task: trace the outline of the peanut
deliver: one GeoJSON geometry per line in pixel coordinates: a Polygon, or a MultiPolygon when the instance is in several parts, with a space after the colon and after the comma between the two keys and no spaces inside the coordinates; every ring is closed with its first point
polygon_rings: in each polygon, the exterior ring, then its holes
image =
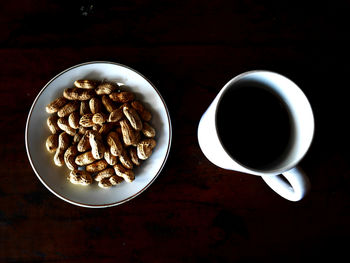
{"type": "Polygon", "coordinates": [[[102,98],[102,102],[108,112],[111,112],[117,108],[116,106],[110,98],[105,95],[103,95],[102,98]]]}
{"type": "Polygon", "coordinates": [[[104,113],[103,113],[95,113],[92,118],[93,123],[102,125],[105,121],[106,123],[107,117],[104,113]]]}
{"type": "Polygon", "coordinates": [[[74,112],[70,114],[68,118],[68,122],[70,127],[74,129],[78,129],[79,127],[80,114],[78,112],[74,112]]]}
{"type": "Polygon", "coordinates": [[[63,97],[60,97],[56,99],[46,106],[46,112],[49,113],[54,113],[56,112],[65,105],[68,101],[67,99],[63,97]]]}
{"type": "Polygon", "coordinates": [[[61,129],[67,133],[68,134],[72,136],[74,136],[76,132],[76,130],[70,127],[69,124],[68,120],[65,118],[59,118],[57,122],[58,125],[60,129],[61,129]]]}
{"type": "Polygon", "coordinates": [[[101,112],[102,108],[102,106],[101,101],[97,98],[91,98],[89,102],[89,106],[91,113],[95,114],[101,112]]]}
{"type": "Polygon", "coordinates": [[[83,115],[80,119],[79,124],[84,127],[92,127],[94,124],[92,120],[93,114],[87,114],[83,115]]]}
{"type": "Polygon", "coordinates": [[[80,166],[84,166],[92,163],[96,161],[94,157],[93,156],[91,151],[78,155],[75,159],[75,163],[80,166]]]}
{"type": "Polygon", "coordinates": [[[58,146],[56,150],[56,152],[54,156],[54,163],[58,166],[63,166],[64,162],[64,156],[65,150],[69,147],[70,137],[66,132],[63,132],[59,135],[58,140],[58,146]]]}
{"type": "Polygon", "coordinates": [[[89,185],[92,183],[92,178],[90,174],[88,172],[80,170],[72,170],[69,175],[68,178],[69,179],[71,183],[75,184],[79,184],[84,186],[89,185]]]}
{"type": "Polygon", "coordinates": [[[84,135],[89,129],[85,127],[81,126],[80,125],[78,132],[80,134],[84,135]]]}
{"type": "Polygon", "coordinates": [[[58,141],[58,148],[66,150],[69,146],[70,140],[70,138],[66,132],[62,132],[59,136],[58,141]]]}
{"type": "Polygon", "coordinates": [[[58,147],[58,136],[57,134],[53,134],[49,136],[46,141],[46,146],[47,150],[51,153],[54,153],[58,147]]]}
{"type": "Polygon", "coordinates": [[[61,117],[65,117],[67,116],[78,109],[80,106],[79,102],[75,101],[73,101],[68,103],[60,109],[57,113],[58,116],[61,117]]]}
{"type": "Polygon", "coordinates": [[[103,135],[107,134],[115,125],[114,123],[106,123],[102,124],[102,125],[99,131],[100,134],[103,135]]]}
{"type": "Polygon", "coordinates": [[[109,177],[109,182],[113,185],[117,185],[123,182],[124,180],[123,178],[115,175],[111,175],[113,176],[109,177]]]}
{"type": "Polygon", "coordinates": [[[117,133],[112,131],[107,136],[107,143],[110,147],[110,151],[112,155],[116,156],[120,156],[124,150],[124,148],[121,142],[117,133]]]}
{"type": "Polygon", "coordinates": [[[102,126],[98,124],[94,124],[92,127],[92,130],[97,131],[99,131],[102,126]]]}
{"type": "Polygon", "coordinates": [[[114,167],[115,172],[118,176],[123,178],[125,181],[130,183],[130,182],[134,181],[135,177],[133,171],[125,168],[120,164],[116,164],[114,167]]]}
{"type": "Polygon", "coordinates": [[[109,98],[114,101],[120,103],[125,103],[130,102],[134,100],[135,96],[132,92],[124,91],[122,92],[114,92],[109,95],[109,98]]]}
{"type": "Polygon", "coordinates": [[[127,145],[137,145],[140,139],[140,134],[139,132],[134,130],[131,126],[127,120],[121,120],[120,122],[123,138],[124,143],[127,145]]]}
{"type": "Polygon", "coordinates": [[[103,178],[102,180],[98,182],[98,186],[102,188],[109,188],[113,185],[112,184],[109,180],[109,178],[103,178]]]}
{"type": "Polygon", "coordinates": [[[85,101],[81,101],[80,106],[80,114],[81,116],[87,114],[91,113],[89,105],[89,102],[85,101]]]}
{"type": "Polygon", "coordinates": [[[119,108],[114,110],[109,114],[108,121],[109,122],[116,122],[120,120],[124,117],[123,109],[121,108],[119,108]]]}
{"type": "Polygon", "coordinates": [[[144,140],[140,142],[137,146],[137,154],[139,158],[139,159],[144,160],[148,159],[151,156],[153,148],[155,148],[156,144],[156,141],[153,139],[144,139],[144,140]]]}
{"type": "Polygon", "coordinates": [[[86,170],[87,172],[91,172],[92,173],[101,171],[107,168],[108,164],[105,160],[101,160],[94,162],[88,165],[86,165],[86,170]]]}
{"type": "Polygon", "coordinates": [[[97,173],[96,177],[93,179],[96,181],[100,181],[104,178],[107,178],[111,176],[115,175],[115,172],[113,168],[108,168],[106,169],[105,169],[97,173]]]}
{"type": "Polygon", "coordinates": [[[71,170],[78,169],[78,165],[75,162],[75,158],[78,153],[77,149],[75,145],[72,145],[65,151],[64,156],[64,160],[67,167],[67,168],[71,170]]]}
{"type": "Polygon", "coordinates": [[[132,127],[137,131],[138,131],[142,130],[143,126],[142,122],[136,110],[128,105],[125,105],[123,108],[123,112],[126,117],[129,121],[132,127]]]}
{"type": "Polygon", "coordinates": [[[151,114],[148,110],[145,109],[141,112],[139,112],[140,117],[145,121],[147,121],[147,122],[151,120],[152,119],[152,115],[151,114]]]}
{"type": "Polygon", "coordinates": [[[142,120],[149,122],[151,120],[152,116],[150,112],[144,108],[143,104],[141,102],[137,101],[133,101],[132,100],[131,105],[138,113],[142,120]]]}
{"type": "Polygon", "coordinates": [[[89,132],[91,131],[87,131],[82,137],[78,143],[77,148],[79,152],[84,152],[90,149],[91,148],[89,140],[89,132]]]}
{"type": "Polygon", "coordinates": [[[137,166],[139,166],[141,163],[137,155],[137,149],[134,147],[130,147],[129,152],[131,159],[131,160],[133,163],[134,164],[137,166]]]}
{"type": "Polygon", "coordinates": [[[143,125],[142,132],[146,137],[151,138],[155,137],[156,133],[155,129],[147,122],[144,122],[143,125]]]}
{"type": "Polygon", "coordinates": [[[112,83],[103,83],[99,85],[98,86],[96,89],[96,94],[99,95],[107,95],[111,94],[111,93],[119,88],[120,87],[116,84],[112,83]]]}
{"type": "Polygon", "coordinates": [[[95,93],[94,90],[78,88],[68,88],[64,90],[63,95],[66,99],[71,100],[78,100],[82,101],[91,99],[95,93]]]}
{"type": "Polygon", "coordinates": [[[145,110],[143,109],[145,109],[143,105],[140,101],[136,100],[131,102],[131,106],[136,110],[138,111],[136,112],[141,112],[145,110]]]}
{"type": "Polygon", "coordinates": [[[95,88],[97,84],[96,81],[90,80],[76,80],[74,83],[74,84],[77,88],[88,89],[93,89],[95,88]]]}
{"type": "Polygon", "coordinates": [[[61,166],[59,167],[63,166],[64,162],[64,150],[58,148],[57,147],[56,152],[54,156],[54,162],[56,166],[61,166]]]}
{"type": "Polygon", "coordinates": [[[47,120],[47,124],[52,134],[56,134],[57,133],[61,130],[58,125],[57,123],[58,117],[55,115],[51,115],[47,120]]]}
{"type": "Polygon", "coordinates": [[[78,133],[76,133],[73,138],[73,144],[78,144],[79,143],[83,136],[82,134],[78,133]]]}
{"type": "Polygon", "coordinates": [[[91,147],[92,154],[95,159],[99,159],[103,158],[104,154],[104,153],[106,150],[104,145],[102,139],[101,135],[98,132],[94,131],[90,131],[89,138],[89,140],[91,147]]]}
{"type": "Polygon", "coordinates": [[[107,162],[108,164],[113,166],[114,165],[117,163],[117,157],[112,154],[111,153],[110,149],[106,149],[105,153],[104,154],[104,158],[107,162]]]}
{"type": "Polygon", "coordinates": [[[120,162],[125,168],[129,169],[133,169],[133,163],[127,153],[127,151],[124,151],[119,157],[120,162]]]}

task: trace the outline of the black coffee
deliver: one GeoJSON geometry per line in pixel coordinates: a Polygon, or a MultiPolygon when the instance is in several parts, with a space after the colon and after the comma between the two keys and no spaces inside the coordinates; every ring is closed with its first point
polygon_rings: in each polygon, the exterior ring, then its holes
{"type": "Polygon", "coordinates": [[[227,90],[218,105],[216,120],[219,137],[226,151],[235,159],[242,164],[251,168],[262,169],[269,167],[279,160],[287,149],[291,134],[291,129],[289,115],[284,103],[276,96],[271,92],[261,87],[247,86],[240,86],[227,90]]]}

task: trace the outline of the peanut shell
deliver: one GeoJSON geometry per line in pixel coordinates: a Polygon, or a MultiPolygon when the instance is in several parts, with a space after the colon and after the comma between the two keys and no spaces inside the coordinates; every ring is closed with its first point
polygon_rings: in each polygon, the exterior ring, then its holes
{"type": "Polygon", "coordinates": [[[134,181],[135,177],[133,171],[128,169],[127,169],[120,164],[116,164],[114,167],[114,168],[116,175],[117,175],[123,178],[125,181],[130,183],[130,182],[134,181]]]}
{"type": "Polygon", "coordinates": [[[102,102],[108,112],[111,112],[117,108],[117,107],[114,103],[108,96],[104,95],[102,97],[102,102]]]}
{"type": "Polygon", "coordinates": [[[92,154],[95,159],[102,159],[106,150],[104,145],[102,139],[101,135],[98,132],[94,131],[90,131],[89,136],[89,140],[91,147],[92,154]]]}
{"type": "Polygon", "coordinates": [[[107,168],[108,164],[105,160],[100,160],[95,162],[94,162],[90,164],[85,167],[87,172],[91,172],[92,173],[101,171],[107,168]]]}
{"type": "Polygon", "coordinates": [[[113,185],[112,184],[109,180],[109,178],[103,178],[102,180],[98,182],[98,186],[102,188],[109,188],[113,185]]]}
{"type": "Polygon", "coordinates": [[[119,109],[116,109],[111,112],[110,113],[108,118],[108,122],[116,122],[120,120],[124,117],[123,109],[121,108],[117,108],[119,109]]]}
{"type": "Polygon", "coordinates": [[[59,118],[57,122],[58,125],[60,129],[61,129],[67,133],[68,134],[72,136],[74,136],[76,132],[76,130],[70,127],[69,124],[68,120],[65,118],[59,118]]]}
{"type": "Polygon", "coordinates": [[[94,90],[90,90],[79,88],[68,88],[64,90],[63,95],[66,99],[71,100],[78,100],[82,101],[91,99],[94,95],[95,94],[94,90]]]}
{"type": "Polygon", "coordinates": [[[59,135],[58,140],[58,146],[55,153],[54,158],[54,163],[58,166],[63,166],[64,162],[64,155],[65,151],[69,146],[70,140],[70,136],[65,132],[63,132],[59,135]]]}
{"type": "Polygon", "coordinates": [[[80,170],[72,170],[69,175],[68,178],[69,179],[71,183],[75,184],[79,184],[85,186],[90,185],[92,182],[92,178],[90,174],[88,172],[80,170]]]}
{"type": "Polygon", "coordinates": [[[153,139],[144,139],[144,140],[140,142],[137,146],[137,154],[139,158],[139,159],[144,160],[148,159],[151,156],[153,148],[155,148],[156,144],[156,141],[153,139]]]}
{"type": "Polygon", "coordinates": [[[142,132],[146,137],[151,138],[155,137],[156,133],[155,129],[147,122],[144,122],[143,125],[142,132]]]}
{"type": "Polygon", "coordinates": [[[75,145],[72,145],[65,151],[64,156],[64,160],[66,165],[68,169],[73,170],[78,168],[78,166],[75,162],[75,158],[78,153],[77,149],[75,145]]]}
{"type": "Polygon", "coordinates": [[[143,124],[136,110],[130,106],[129,105],[125,105],[123,108],[123,112],[126,117],[129,121],[132,127],[137,131],[141,131],[143,127],[143,124]]]}
{"type": "Polygon", "coordinates": [[[49,128],[52,134],[56,134],[61,131],[61,130],[58,125],[57,123],[58,119],[58,116],[56,115],[52,115],[48,117],[47,121],[47,125],[49,128]]]}
{"type": "Polygon", "coordinates": [[[110,147],[110,151],[112,155],[116,156],[120,156],[124,150],[124,148],[121,142],[117,133],[113,131],[107,135],[107,143],[110,147]]]}
{"type": "Polygon", "coordinates": [[[119,157],[120,162],[125,168],[129,169],[133,169],[133,163],[127,153],[127,151],[124,151],[119,157]]]}
{"type": "Polygon", "coordinates": [[[97,131],[98,132],[102,126],[98,124],[94,124],[92,127],[93,132],[94,131],[97,131]]]}
{"type": "Polygon", "coordinates": [[[100,181],[104,178],[107,178],[111,176],[115,175],[115,172],[113,168],[108,168],[106,169],[105,169],[97,173],[96,177],[93,179],[96,181],[100,181]]]}
{"type": "Polygon", "coordinates": [[[137,145],[140,139],[140,133],[132,128],[128,120],[121,120],[120,122],[123,138],[124,143],[127,145],[137,145]]]}
{"type": "Polygon", "coordinates": [[[81,117],[79,123],[81,126],[86,127],[92,127],[94,124],[92,120],[93,114],[86,114],[82,116],[81,117]]]}
{"type": "Polygon", "coordinates": [[[142,120],[149,122],[152,118],[152,117],[151,113],[147,110],[145,108],[141,102],[139,101],[133,101],[132,100],[131,105],[138,113],[142,120]]]}
{"type": "Polygon", "coordinates": [[[87,101],[81,101],[80,104],[80,114],[81,116],[87,114],[91,113],[89,105],[89,102],[87,101]]]}
{"type": "Polygon", "coordinates": [[[113,166],[114,165],[117,163],[117,157],[112,154],[110,150],[111,149],[106,149],[105,153],[104,154],[104,158],[107,162],[108,164],[113,166]]]}
{"type": "Polygon", "coordinates": [[[60,109],[66,104],[68,103],[68,101],[67,99],[63,97],[59,97],[46,106],[46,112],[49,113],[54,113],[58,111],[60,109]]]}
{"type": "Polygon", "coordinates": [[[72,113],[73,112],[79,109],[80,105],[79,102],[75,101],[72,101],[63,106],[57,113],[58,116],[61,117],[65,117],[72,113]]]}
{"type": "Polygon", "coordinates": [[[132,92],[124,91],[122,92],[114,92],[109,95],[109,98],[114,101],[120,103],[125,103],[130,102],[134,100],[135,96],[132,92]]]}
{"type": "Polygon", "coordinates": [[[96,98],[91,98],[89,101],[89,106],[91,113],[95,114],[101,112],[102,110],[102,104],[100,99],[95,97],[96,98]]]}
{"type": "Polygon", "coordinates": [[[80,114],[76,111],[76,112],[71,113],[68,118],[68,122],[70,127],[74,129],[78,129],[79,127],[80,114]]]}
{"type": "Polygon", "coordinates": [[[124,180],[123,178],[115,175],[111,175],[113,176],[109,177],[109,182],[113,185],[117,185],[123,182],[124,180]]]}
{"type": "Polygon", "coordinates": [[[58,136],[57,134],[53,134],[49,136],[46,141],[46,146],[47,150],[51,153],[54,153],[58,147],[58,136]]]}
{"type": "Polygon", "coordinates": [[[103,113],[95,113],[92,118],[92,120],[95,124],[99,124],[102,125],[105,121],[106,123],[107,117],[104,113],[103,113]]]}
{"type": "Polygon", "coordinates": [[[96,160],[93,156],[91,151],[87,152],[86,152],[77,156],[76,155],[75,162],[76,164],[80,166],[84,166],[92,163],[96,161],[96,160]]]}
{"type": "Polygon", "coordinates": [[[105,123],[103,124],[102,125],[100,129],[99,132],[103,137],[106,134],[110,133],[108,132],[110,131],[115,127],[115,123],[105,123]]]}
{"type": "Polygon", "coordinates": [[[144,110],[144,106],[143,105],[140,101],[136,100],[135,100],[131,102],[131,106],[136,110],[139,112],[142,112],[144,110]]]}
{"type": "Polygon", "coordinates": [[[101,95],[107,95],[111,94],[111,93],[119,88],[120,87],[116,84],[112,83],[103,83],[99,85],[98,86],[96,89],[96,94],[101,95]]]}
{"type": "Polygon", "coordinates": [[[141,163],[137,155],[137,149],[134,147],[130,147],[129,152],[130,157],[132,162],[137,166],[139,166],[141,163]]]}
{"type": "Polygon", "coordinates": [[[97,82],[92,80],[76,80],[74,83],[74,84],[77,88],[88,89],[93,89],[97,86],[97,82]]]}
{"type": "Polygon", "coordinates": [[[91,131],[86,131],[84,135],[82,137],[78,143],[77,148],[79,152],[84,152],[90,149],[91,147],[89,140],[89,132],[91,131]]]}
{"type": "Polygon", "coordinates": [[[76,133],[73,138],[73,144],[78,144],[79,143],[83,136],[82,134],[78,133],[76,133]]]}

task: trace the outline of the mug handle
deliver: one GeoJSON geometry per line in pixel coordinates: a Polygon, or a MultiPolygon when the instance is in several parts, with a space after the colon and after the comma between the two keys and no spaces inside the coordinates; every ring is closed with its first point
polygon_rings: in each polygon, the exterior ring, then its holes
{"type": "Polygon", "coordinates": [[[268,186],[281,196],[288,200],[293,201],[297,201],[301,200],[310,189],[310,182],[304,171],[300,167],[296,166],[280,175],[272,176],[268,175],[262,176],[262,178],[268,186]]]}

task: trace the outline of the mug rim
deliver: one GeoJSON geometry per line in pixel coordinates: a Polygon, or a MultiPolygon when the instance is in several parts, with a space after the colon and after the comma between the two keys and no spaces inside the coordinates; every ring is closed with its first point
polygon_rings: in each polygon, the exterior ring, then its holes
{"type": "Polygon", "coordinates": [[[298,164],[304,157],[308,151],[312,143],[314,138],[315,128],[315,123],[313,111],[310,103],[304,92],[302,90],[296,83],[289,78],[281,74],[274,71],[267,70],[263,70],[252,70],[241,73],[237,75],[227,82],[223,87],[217,97],[217,101],[214,114],[215,122],[215,131],[223,149],[228,156],[234,161],[238,164],[243,167],[248,171],[250,171],[256,174],[262,175],[273,174],[279,174],[289,170],[298,165],[298,164]],[[222,141],[218,131],[217,122],[217,116],[218,106],[220,103],[224,94],[226,93],[228,87],[234,82],[248,75],[254,74],[256,73],[270,73],[275,74],[290,81],[298,88],[300,93],[305,97],[311,112],[312,120],[312,134],[305,151],[296,159],[281,168],[276,168],[277,165],[273,165],[272,168],[254,168],[246,165],[239,161],[231,154],[227,150],[222,141]]]}

